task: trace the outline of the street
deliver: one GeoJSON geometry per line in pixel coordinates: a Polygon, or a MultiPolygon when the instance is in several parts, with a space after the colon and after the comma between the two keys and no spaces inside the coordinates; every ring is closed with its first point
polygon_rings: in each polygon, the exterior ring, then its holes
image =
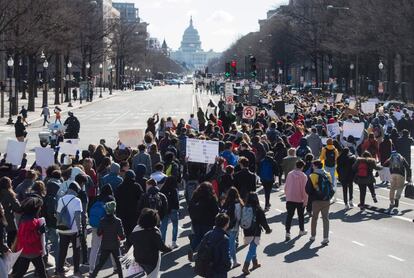
{"type": "MultiPolygon", "coordinates": [[[[322,239],[322,222],[319,220],[316,242],[309,243],[309,235],[298,238],[299,229],[295,220],[292,229],[292,240],[285,243],[284,223],[286,214],[283,190],[272,193],[271,199],[272,207],[266,215],[273,233],[269,235],[262,235],[261,244],[258,248],[258,259],[263,266],[251,273],[250,277],[374,277],[411,277],[414,272],[414,242],[412,238],[414,211],[414,201],[404,198],[400,202],[399,214],[390,216],[372,207],[361,213],[357,207],[345,212],[342,200],[342,190],[340,186],[337,195],[338,201],[331,206],[330,219],[330,244],[324,248],[319,244],[322,239]]],[[[124,92],[111,98],[74,111],[81,123],[81,144],[84,149],[90,144],[97,144],[101,138],[105,138],[110,147],[116,144],[118,130],[129,128],[145,128],[147,118],[157,112],[163,117],[169,116],[186,119],[197,104],[192,86],[184,86],[179,89],[174,86],[157,87],[150,91],[124,92]]],[[[186,212],[186,205],[182,199],[180,213],[178,249],[163,256],[161,265],[162,277],[195,277],[193,270],[186,256],[189,246],[190,220],[186,212]]],[[[38,145],[37,134],[42,129],[40,121],[29,127],[29,150],[38,145]]],[[[377,208],[388,208],[388,188],[378,187],[377,192],[378,199],[377,208]]],[[[105,269],[99,273],[99,277],[114,277],[109,261],[105,269]]],[[[13,131],[11,130],[2,134],[0,143],[3,147],[7,137],[13,137],[13,131]]],[[[237,254],[239,261],[243,262],[247,249],[241,246],[237,254]]],[[[242,274],[240,267],[229,272],[229,277],[238,277],[242,274]]],[[[211,96],[203,94],[199,97],[204,108],[211,96]]],[[[354,203],[358,204],[359,192],[354,184],[354,203]]],[[[171,226],[168,227],[167,244],[171,243],[171,226]]],[[[367,195],[367,205],[373,205],[371,197],[367,195]]],[[[265,200],[259,186],[261,202],[265,200]]],[[[310,224],[306,224],[306,229],[310,232],[310,224]]],[[[85,274],[89,268],[83,267],[85,274]]],[[[240,243],[244,236],[239,235],[240,243]]],[[[33,156],[30,151],[28,156],[33,156]]]]}

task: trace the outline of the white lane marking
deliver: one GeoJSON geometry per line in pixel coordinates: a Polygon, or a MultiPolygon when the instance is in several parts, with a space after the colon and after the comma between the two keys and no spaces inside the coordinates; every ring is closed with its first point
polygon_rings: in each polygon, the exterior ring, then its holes
{"type": "Polygon", "coordinates": [[[113,124],[123,117],[127,115],[129,112],[129,110],[127,110],[127,111],[117,117],[108,124],[113,124]]]}
{"type": "MultiPolygon", "coordinates": [[[[400,202],[398,203],[403,204],[410,206],[414,206],[414,204],[412,203],[408,203],[401,200],[400,201],[400,202]]],[[[389,197],[380,195],[381,194],[377,194],[376,196],[382,199],[389,200],[389,197]]],[[[387,190],[389,193],[389,189],[385,188],[378,188],[377,186],[376,190],[378,189],[387,190]]],[[[359,189],[355,188],[356,191],[359,191],[359,189]]]]}
{"type": "Polygon", "coordinates": [[[362,247],[366,246],[365,245],[365,244],[355,241],[353,241],[351,242],[362,247]]]}
{"type": "Polygon", "coordinates": [[[283,211],[279,209],[275,209],[276,211],[282,213],[283,211]]]}
{"type": "Polygon", "coordinates": [[[406,261],[403,259],[390,254],[387,256],[395,260],[402,262],[406,261]]]}

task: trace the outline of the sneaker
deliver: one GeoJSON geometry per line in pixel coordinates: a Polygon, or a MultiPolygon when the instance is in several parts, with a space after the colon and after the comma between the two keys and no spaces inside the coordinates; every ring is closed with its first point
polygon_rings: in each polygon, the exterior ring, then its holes
{"type": "Polygon", "coordinates": [[[191,263],[192,262],[194,261],[194,255],[192,251],[193,250],[189,250],[187,254],[188,259],[191,263]]]}
{"type": "Polygon", "coordinates": [[[399,205],[399,200],[397,199],[393,202],[395,203],[394,206],[395,207],[397,208],[399,205]]]}
{"type": "Polygon", "coordinates": [[[171,245],[172,250],[173,249],[177,249],[179,246],[174,240],[171,245]]]}
{"type": "Polygon", "coordinates": [[[285,240],[285,241],[289,241],[291,238],[291,237],[290,233],[286,233],[285,240]]]}
{"type": "Polygon", "coordinates": [[[349,202],[349,205],[352,209],[354,206],[353,202],[351,199],[349,202]]]}
{"type": "Polygon", "coordinates": [[[348,204],[345,204],[345,208],[347,211],[350,207],[348,204]]]}
{"type": "Polygon", "coordinates": [[[268,212],[270,209],[269,205],[268,207],[267,205],[264,210],[266,212],[268,212]]]}
{"type": "Polygon", "coordinates": [[[377,196],[373,196],[373,202],[376,203],[378,202],[377,198],[375,197],[377,196]]]}
{"type": "Polygon", "coordinates": [[[315,237],[313,236],[311,236],[309,240],[310,241],[312,242],[315,241],[315,237]]]}
{"type": "Polygon", "coordinates": [[[324,238],[322,242],[320,243],[323,245],[328,245],[329,241],[329,239],[328,238],[324,238]]]}
{"type": "Polygon", "coordinates": [[[305,230],[299,232],[299,236],[302,236],[307,235],[308,232],[305,230]]]}
{"type": "Polygon", "coordinates": [[[241,264],[237,262],[235,262],[233,263],[231,268],[233,269],[238,267],[242,265],[241,264]]]}

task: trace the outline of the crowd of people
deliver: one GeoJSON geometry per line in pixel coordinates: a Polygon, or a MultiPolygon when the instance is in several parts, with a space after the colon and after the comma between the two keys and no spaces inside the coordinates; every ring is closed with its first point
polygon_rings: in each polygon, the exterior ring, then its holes
{"type": "Polygon", "coordinates": [[[32,262],[37,277],[48,277],[46,268],[53,267],[57,276],[64,277],[70,266],[67,259],[69,244],[73,249],[73,271],[75,276],[81,276],[81,264],[89,268],[89,277],[96,277],[110,257],[115,274],[123,278],[120,256],[132,248],[135,260],[149,277],[160,277],[161,254],[181,248],[177,242],[179,222],[188,214],[191,220],[191,232],[189,239],[188,260],[194,263],[195,273],[207,277],[227,277],[227,272],[242,265],[242,273],[247,275],[261,266],[257,249],[263,233],[271,234],[266,215],[275,201],[272,197],[272,191],[283,189],[286,199],[286,217],[285,221],[286,241],[290,241],[292,220],[296,211],[299,222],[299,236],[306,236],[305,213],[311,218],[310,240],[315,242],[319,215],[322,215],[323,228],[322,245],[329,244],[329,208],[339,197],[338,183],[341,187],[346,210],[354,207],[353,183],[357,184],[360,190],[358,206],[362,212],[367,208],[365,198],[368,187],[373,203],[377,202],[375,187],[377,170],[382,182],[390,185],[389,212],[397,208],[406,183],[411,181],[411,147],[413,143],[414,121],[408,110],[397,107],[385,109],[378,107],[376,112],[368,115],[348,107],[349,99],[345,98],[337,103],[328,103],[327,97],[303,93],[270,90],[263,91],[259,102],[254,120],[243,120],[243,103],[238,103],[234,111],[222,100],[216,105],[211,101],[206,112],[201,108],[187,120],[181,119],[177,124],[172,118],[162,119],[156,114],[148,120],[143,142],[136,148],[127,147],[120,140],[115,148],[108,147],[104,139],[75,156],[58,155],[55,164],[43,170],[34,163],[29,170],[22,166],[18,169],[2,160],[0,164],[0,277],[7,277],[2,258],[10,252],[22,251],[11,273],[16,278],[23,277],[32,262]],[[219,152],[214,164],[206,164],[190,161],[186,154],[186,143],[188,138],[219,141],[219,152]],[[337,136],[328,139],[327,124],[346,122],[364,123],[366,129],[360,138],[344,137],[343,127],[337,136]],[[296,105],[293,113],[276,112],[273,105],[277,101],[296,105]],[[241,260],[237,255],[237,245],[248,245],[247,255],[241,260]],[[259,193],[262,186],[264,195],[264,207],[259,200],[259,193]],[[171,222],[171,242],[167,242],[167,233],[171,222]],[[325,105],[320,109],[314,109],[317,102],[325,105]],[[403,113],[400,119],[395,118],[395,112],[403,113]],[[54,256],[54,265],[49,259],[54,256]]]}

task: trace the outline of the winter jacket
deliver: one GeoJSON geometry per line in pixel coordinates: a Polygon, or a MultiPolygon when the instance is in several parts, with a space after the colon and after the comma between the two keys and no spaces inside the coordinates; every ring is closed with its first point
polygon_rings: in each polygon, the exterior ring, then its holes
{"type": "Polygon", "coordinates": [[[259,207],[258,207],[254,209],[256,214],[256,220],[253,225],[254,226],[249,229],[244,229],[243,231],[245,238],[246,243],[251,241],[252,240],[256,240],[252,238],[260,238],[262,230],[263,229],[268,232],[270,232],[270,228],[267,222],[265,214],[263,210],[259,207]]]}
{"type": "Polygon", "coordinates": [[[18,137],[23,137],[27,134],[26,132],[26,128],[23,123],[22,123],[18,121],[14,124],[15,130],[15,136],[18,137]]]}
{"type": "Polygon", "coordinates": [[[310,147],[308,146],[308,142],[306,138],[301,138],[299,147],[297,147],[296,152],[296,156],[298,156],[301,160],[305,159],[306,155],[312,153],[312,151],[310,147]]]}
{"type": "Polygon", "coordinates": [[[279,139],[281,135],[279,131],[276,129],[270,128],[266,131],[266,135],[269,140],[271,144],[273,144],[279,139]]]}
{"type": "Polygon", "coordinates": [[[352,167],[352,166],[356,161],[356,157],[351,153],[347,154],[341,153],[338,158],[337,161],[337,166],[338,180],[343,184],[348,184],[353,182],[354,174],[352,167]]]}
{"type": "Polygon", "coordinates": [[[34,181],[30,179],[26,179],[16,187],[15,192],[17,194],[17,198],[20,202],[24,200],[26,198],[26,194],[30,191],[32,186],[34,185],[34,181]]]}
{"type": "Polygon", "coordinates": [[[248,170],[249,169],[242,169],[242,170],[235,174],[234,177],[234,184],[235,186],[238,190],[242,198],[245,198],[248,193],[251,192],[255,192],[256,190],[256,175],[248,170]]]}
{"type": "Polygon", "coordinates": [[[332,181],[330,174],[322,169],[316,169],[309,177],[306,186],[306,192],[308,195],[310,200],[315,201],[319,201],[323,200],[321,195],[320,194],[319,190],[321,185],[319,183],[319,176],[321,175],[325,175],[330,179],[328,180],[332,181]]]}
{"type": "Polygon", "coordinates": [[[299,146],[300,142],[300,141],[303,136],[302,132],[298,131],[297,131],[292,135],[290,136],[288,140],[290,144],[293,148],[297,148],[299,146]]]}
{"type": "Polygon", "coordinates": [[[13,231],[17,231],[17,224],[16,222],[14,213],[19,212],[21,208],[20,203],[14,195],[13,195],[8,191],[4,189],[0,191],[0,202],[5,212],[5,217],[7,222],[6,231],[9,232],[13,231]]]}
{"type": "Polygon", "coordinates": [[[319,157],[320,155],[321,149],[323,148],[323,144],[321,139],[319,135],[314,133],[312,133],[306,137],[308,145],[311,150],[314,157],[319,157]]]}
{"type": "MultiPolygon", "coordinates": [[[[337,159],[339,155],[338,150],[333,146],[335,145],[327,145],[327,146],[323,148],[321,152],[320,159],[322,161],[324,161],[326,168],[327,166],[326,166],[327,154],[328,151],[333,151],[335,156],[334,159],[334,166],[338,165],[337,164],[337,159]]],[[[333,167],[331,166],[329,166],[329,167],[333,167]]]]}
{"type": "Polygon", "coordinates": [[[249,161],[249,170],[252,172],[256,172],[256,158],[255,154],[252,151],[248,150],[243,150],[238,153],[239,157],[246,157],[249,161]]]}
{"type": "Polygon", "coordinates": [[[236,166],[238,161],[238,157],[230,150],[225,150],[219,155],[225,159],[228,165],[236,166]]]}
{"type": "Polygon", "coordinates": [[[110,184],[114,192],[116,192],[117,188],[122,184],[123,180],[124,179],[115,173],[110,173],[101,178],[101,184],[103,185],[110,184]]]}
{"type": "Polygon", "coordinates": [[[283,170],[284,176],[287,177],[288,173],[294,169],[295,169],[296,165],[296,163],[299,159],[298,157],[294,156],[288,156],[284,158],[283,159],[281,165],[283,170]]]}
{"type": "Polygon", "coordinates": [[[411,146],[412,146],[414,142],[413,138],[409,137],[401,137],[399,138],[398,138],[394,145],[395,145],[396,149],[396,151],[402,155],[411,166],[411,146]]]}
{"type": "Polygon", "coordinates": [[[177,188],[167,187],[163,186],[161,190],[161,194],[162,193],[166,196],[168,203],[168,214],[173,210],[179,210],[179,201],[178,190],[177,188]]]}
{"type": "Polygon", "coordinates": [[[136,172],[137,168],[136,170],[137,165],[141,164],[145,165],[146,169],[146,172],[145,177],[147,177],[147,178],[151,175],[152,171],[152,165],[151,158],[149,154],[143,151],[141,152],[140,152],[133,157],[132,164],[132,169],[136,172]]]}
{"type": "Polygon", "coordinates": [[[142,195],[138,203],[138,215],[141,213],[142,209],[146,208],[150,208],[149,199],[150,196],[151,198],[151,195],[158,195],[161,201],[160,206],[162,207],[157,208],[157,209],[160,219],[163,219],[168,212],[168,202],[166,196],[162,193],[160,191],[158,187],[150,187],[145,194],[142,195]]]}
{"type": "Polygon", "coordinates": [[[123,227],[121,220],[113,215],[105,215],[100,221],[99,227],[97,232],[100,237],[101,235],[101,242],[100,246],[101,250],[116,250],[120,248],[120,240],[125,239],[125,235],[123,227]]]}
{"type": "Polygon", "coordinates": [[[214,226],[214,229],[208,232],[204,236],[203,241],[206,240],[211,243],[211,246],[213,246],[213,251],[211,271],[210,275],[207,277],[214,277],[218,275],[226,275],[231,268],[231,261],[229,253],[229,237],[223,229],[214,226]]]}
{"type": "Polygon", "coordinates": [[[390,173],[393,174],[397,174],[403,176],[401,177],[406,177],[407,181],[411,179],[411,171],[410,166],[404,157],[403,157],[399,154],[394,152],[389,159],[385,161],[383,166],[388,167],[390,167],[390,173]],[[398,167],[393,167],[393,159],[399,160],[398,167]]]}
{"type": "Polygon", "coordinates": [[[17,236],[17,243],[16,250],[22,250],[21,257],[38,257],[42,255],[43,248],[41,238],[41,234],[45,232],[45,225],[41,223],[41,220],[32,216],[23,215],[19,224],[17,236]]]}
{"type": "Polygon", "coordinates": [[[306,205],[308,200],[308,196],[306,192],[306,186],[308,178],[303,172],[297,169],[295,169],[289,173],[286,179],[285,186],[284,191],[285,189],[286,202],[291,202],[302,203],[306,205]]]}
{"type": "Polygon", "coordinates": [[[268,156],[264,156],[266,157],[260,162],[259,167],[259,176],[262,182],[274,182],[274,177],[278,175],[278,166],[273,157],[268,156]]]}
{"type": "Polygon", "coordinates": [[[379,159],[382,166],[388,158],[389,158],[394,147],[392,141],[390,140],[383,140],[379,145],[379,159]]]}
{"type": "Polygon", "coordinates": [[[361,157],[363,158],[358,158],[352,167],[354,174],[354,182],[359,185],[368,185],[373,184],[375,183],[375,179],[373,174],[373,170],[381,170],[382,168],[381,166],[377,166],[375,160],[371,158],[365,158],[361,157]],[[358,168],[362,162],[367,164],[367,176],[363,177],[359,176],[358,173],[358,168]]]}
{"type": "Polygon", "coordinates": [[[218,204],[216,199],[207,197],[199,199],[194,198],[194,194],[190,201],[188,209],[192,224],[193,225],[201,225],[213,227],[215,222],[215,218],[219,210],[218,204]]]}
{"type": "Polygon", "coordinates": [[[232,175],[228,174],[224,174],[221,178],[221,180],[219,184],[219,191],[220,195],[221,195],[227,192],[230,188],[230,187],[234,186],[234,178],[232,175]]]}

